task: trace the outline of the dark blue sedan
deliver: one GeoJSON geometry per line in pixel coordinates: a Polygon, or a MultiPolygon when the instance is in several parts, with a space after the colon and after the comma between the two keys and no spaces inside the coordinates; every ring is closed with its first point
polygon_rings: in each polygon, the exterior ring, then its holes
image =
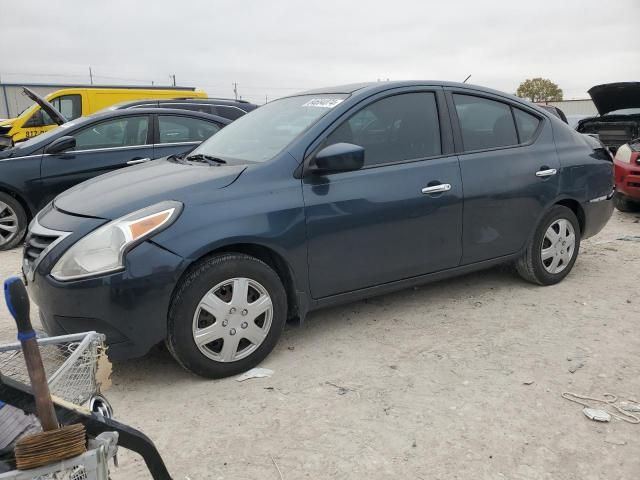
{"type": "Polygon", "coordinates": [[[53,334],[93,329],[106,333],[113,359],[144,355],[154,344],[164,341],[181,366],[202,376],[219,377],[241,372],[259,363],[274,347],[288,319],[303,318],[311,310],[513,261],[522,278],[540,285],[554,285],[569,274],[578,255],[581,240],[600,232],[612,214],[612,158],[596,139],[576,133],[559,118],[519,98],[488,89],[462,84],[424,81],[363,84],[321,89],[274,101],[246,115],[200,145],[186,158],[169,158],[117,172],[84,183],[54,199],[32,222],[25,251],[23,270],[47,331],[53,334]]]}
{"type": "Polygon", "coordinates": [[[12,248],[22,241],[30,219],[57,195],[70,187],[93,177],[127,166],[143,163],[152,159],[180,153],[190,150],[232,121],[213,115],[191,111],[171,109],[148,108],[133,110],[122,110],[100,113],[63,123],[60,127],[21,143],[12,148],[0,151],[0,250],[12,248]]]}

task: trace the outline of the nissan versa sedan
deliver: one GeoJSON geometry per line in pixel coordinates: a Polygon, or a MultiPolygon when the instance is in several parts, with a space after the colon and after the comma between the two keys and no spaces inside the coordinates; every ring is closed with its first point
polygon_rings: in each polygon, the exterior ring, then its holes
{"type": "Polygon", "coordinates": [[[95,330],[106,333],[113,360],[140,356],[163,340],[179,363],[190,371],[209,378],[237,374],[259,363],[274,347],[288,319],[303,319],[309,311],[512,261],[523,278],[538,285],[553,285],[569,275],[578,255],[581,240],[600,232],[612,214],[613,166],[610,154],[596,139],[575,132],[559,118],[519,98],[485,88],[455,83],[417,81],[362,84],[320,89],[274,101],[243,116],[193,150],[189,157],[174,156],[107,175],[81,184],[55,198],[32,222],[25,247],[23,271],[45,327],[50,334],[95,330]]]}

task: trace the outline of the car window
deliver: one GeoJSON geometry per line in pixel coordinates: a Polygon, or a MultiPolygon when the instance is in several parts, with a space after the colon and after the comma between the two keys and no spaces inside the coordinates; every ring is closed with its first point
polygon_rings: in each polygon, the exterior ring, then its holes
{"type": "Polygon", "coordinates": [[[453,96],[456,110],[460,125],[464,147],[466,151],[478,150],[515,145],[519,144],[510,106],[504,103],[470,95],[454,94],[453,96]]]}
{"type": "Polygon", "coordinates": [[[158,119],[159,129],[159,143],[192,142],[202,142],[221,129],[219,125],[202,119],[182,116],[159,115],[158,119]]]}
{"type": "Polygon", "coordinates": [[[143,145],[147,143],[148,120],[148,116],[138,116],[136,117],[118,118],[92,125],[72,135],[76,138],[76,150],[81,150],[143,145]]]}
{"type": "Polygon", "coordinates": [[[356,113],[343,123],[327,137],[325,146],[337,143],[351,143],[365,148],[365,166],[429,157],[441,154],[441,139],[436,101],[434,93],[427,92],[395,95],[372,103],[356,113]]]}
{"type": "Polygon", "coordinates": [[[517,108],[514,108],[513,110],[519,135],[520,139],[520,143],[526,143],[530,141],[537,129],[540,122],[539,118],[535,116],[517,108]]]}
{"type": "MultiPolygon", "coordinates": [[[[57,110],[69,121],[81,117],[82,111],[81,95],[77,94],[70,95],[63,95],[50,101],[51,105],[57,110]]],[[[36,127],[47,126],[56,124],[46,112],[41,109],[37,109],[34,113],[27,121],[24,125],[24,127],[36,127]]]]}
{"type": "Polygon", "coordinates": [[[234,120],[244,115],[245,113],[244,111],[236,107],[228,106],[216,105],[213,113],[228,119],[234,120]]]}

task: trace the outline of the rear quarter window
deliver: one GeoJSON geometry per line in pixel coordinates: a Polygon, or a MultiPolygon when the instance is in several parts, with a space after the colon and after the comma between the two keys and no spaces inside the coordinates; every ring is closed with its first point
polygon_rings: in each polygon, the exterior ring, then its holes
{"type": "Polygon", "coordinates": [[[476,96],[460,94],[454,94],[453,98],[460,126],[465,151],[470,151],[512,146],[519,144],[516,128],[510,106],[502,102],[476,96]]]}
{"type": "Polygon", "coordinates": [[[535,116],[517,108],[513,108],[514,114],[520,138],[520,143],[527,143],[533,139],[533,137],[537,130],[541,120],[535,116]]]}

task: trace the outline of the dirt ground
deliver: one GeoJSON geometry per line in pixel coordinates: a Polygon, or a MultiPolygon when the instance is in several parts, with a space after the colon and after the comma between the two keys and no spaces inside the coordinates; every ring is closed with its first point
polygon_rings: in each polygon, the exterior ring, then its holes
{"type": "MultiPolygon", "coordinates": [[[[119,419],[144,431],[155,441],[175,479],[391,479],[636,479],[640,477],[639,426],[613,419],[611,423],[594,423],[582,415],[580,406],[560,398],[564,391],[600,396],[605,393],[640,400],[640,242],[619,238],[640,235],[640,215],[615,213],[607,227],[597,236],[584,242],[574,270],[565,281],[554,287],[537,287],[523,282],[508,269],[499,268],[311,314],[302,327],[289,326],[275,351],[260,365],[274,370],[274,377],[237,382],[234,378],[208,382],[182,371],[161,349],[142,359],[114,365],[113,387],[107,393],[119,419]]],[[[114,479],[146,478],[141,460],[123,451],[114,479]]],[[[20,251],[0,252],[0,277],[19,272],[20,251]]],[[[5,308],[0,307],[0,341],[13,340],[15,329],[5,308]]]]}

